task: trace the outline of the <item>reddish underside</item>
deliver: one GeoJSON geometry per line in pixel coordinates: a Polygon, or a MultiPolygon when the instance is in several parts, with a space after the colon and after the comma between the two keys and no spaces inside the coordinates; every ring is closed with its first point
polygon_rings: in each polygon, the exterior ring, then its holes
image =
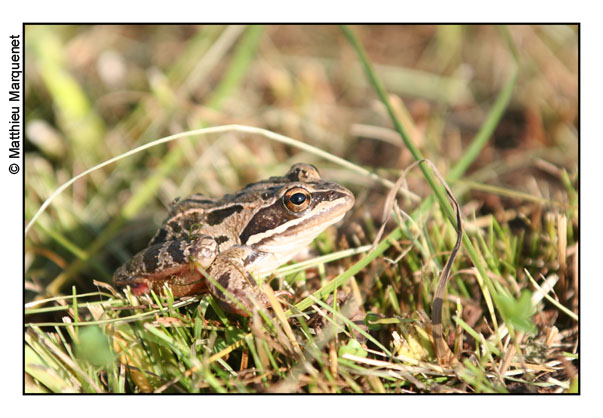
{"type": "Polygon", "coordinates": [[[152,276],[142,277],[137,280],[129,283],[134,295],[139,296],[150,293],[152,290],[159,294],[167,281],[174,297],[179,297],[208,293],[208,288],[206,279],[197,271],[191,271],[188,268],[184,271],[176,272],[170,272],[170,275],[152,276]]]}

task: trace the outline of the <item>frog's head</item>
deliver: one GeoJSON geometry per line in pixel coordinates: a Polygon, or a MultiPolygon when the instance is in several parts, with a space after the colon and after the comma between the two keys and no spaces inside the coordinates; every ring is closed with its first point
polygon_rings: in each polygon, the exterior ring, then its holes
{"type": "Polygon", "coordinates": [[[241,243],[252,247],[257,250],[274,255],[276,267],[287,261],[307,245],[326,228],[342,219],[346,212],[352,208],[355,200],[354,195],[347,189],[335,183],[321,179],[318,171],[313,165],[299,163],[292,166],[288,173],[282,177],[276,177],[250,186],[257,189],[261,194],[264,203],[250,219],[240,234],[241,243]]]}

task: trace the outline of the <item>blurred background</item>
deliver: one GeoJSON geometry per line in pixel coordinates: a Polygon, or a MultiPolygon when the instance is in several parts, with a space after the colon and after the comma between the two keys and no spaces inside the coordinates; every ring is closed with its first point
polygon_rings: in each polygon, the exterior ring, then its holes
{"type": "MultiPolygon", "coordinates": [[[[338,26],[147,26],[143,25],[59,26],[26,26],[25,155],[25,216],[27,222],[56,188],[82,171],[152,140],[191,129],[235,123],[265,128],[313,145],[394,180],[414,160],[395,131],[385,109],[370,86],[355,53],[338,26]]],[[[266,176],[282,174],[295,161],[314,163],[324,176],[352,188],[358,199],[353,215],[357,241],[371,242],[359,235],[369,222],[379,223],[386,190],[366,178],[299,150],[261,138],[234,134],[186,139],[150,149],[92,173],[58,196],[26,236],[26,299],[68,291],[73,284],[84,290],[94,289],[91,278],[109,282],[115,268],[144,246],[165,215],[165,209],[174,198],[196,192],[218,197],[266,176]]],[[[578,28],[574,26],[516,26],[506,28],[518,51],[518,73],[509,104],[488,141],[465,175],[451,184],[468,217],[492,214],[518,230],[537,228],[546,206],[527,201],[520,193],[552,201],[568,202],[564,181],[577,182],[578,132],[578,28]]],[[[515,64],[503,31],[493,26],[351,26],[374,66],[412,140],[445,176],[464,154],[511,75],[515,64]]],[[[417,170],[409,179],[409,189],[423,198],[429,191],[417,170]]],[[[577,230],[577,213],[570,220],[577,230]]],[[[409,212],[416,203],[404,202],[409,212]]]]}

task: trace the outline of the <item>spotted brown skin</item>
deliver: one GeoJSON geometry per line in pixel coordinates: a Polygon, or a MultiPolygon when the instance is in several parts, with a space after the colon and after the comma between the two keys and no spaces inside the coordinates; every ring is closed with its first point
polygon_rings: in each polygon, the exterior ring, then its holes
{"type": "Polygon", "coordinates": [[[161,292],[167,284],[175,297],[210,292],[225,310],[247,316],[257,307],[263,308],[271,306],[268,299],[260,289],[254,277],[266,275],[292,258],[326,228],[341,219],[354,203],[354,196],[349,190],[335,183],[323,180],[314,166],[298,162],[283,177],[274,177],[247,185],[238,193],[215,200],[198,194],[174,202],[167,217],[147,247],[114,272],[114,283],[119,286],[130,286],[134,294],[141,295],[152,291],[161,292]],[[206,280],[206,273],[212,280],[206,280]]]}

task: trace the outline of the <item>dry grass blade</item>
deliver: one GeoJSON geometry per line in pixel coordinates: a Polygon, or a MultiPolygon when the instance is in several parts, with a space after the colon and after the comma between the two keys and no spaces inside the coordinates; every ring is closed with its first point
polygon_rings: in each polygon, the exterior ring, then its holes
{"type": "MultiPolygon", "coordinates": [[[[198,129],[180,133],[155,140],[124,153],[120,155],[109,159],[77,175],[56,189],[43,203],[28,223],[25,229],[26,235],[42,214],[56,197],[76,182],[93,172],[118,161],[153,147],[183,138],[195,136],[206,136],[219,133],[236,132],[260,135],[266,138],[292,146],[316,155],[371,179],[389,187],[394,187],[393,183],[363,168],[344,159],[326,152],[316,147],[304,143],[286,136],[275,133],[265,129],[255,127],[240,125],[227,125],[215,127],[198,129]]],[[[409,193],[405,193],[408,197],[416,201],[418,198],[415,194],[409,193]]]]}
{"type": "Polygon", "coordinates": [[[441,364],[449,364],[456,361],[452,352],[444,340],[443,335],[442,313],[444,292],[450,275],[452,265],[458,253],[462,241],[463,227],[459,205],[446,182],[442,177],[433,163],[427,159],[423,159],[415,162],[405,169],[387,196],[384,207],[382,224],[373,243],[373,249],[380,240],[395,204],[396,211],[400,211],[396,203],[395,199],[398,189],[404,184],[408,172],[415,167],[422,163],[427,163],[432,169],[435,175],[439,180],[445,189],[450,201],[453,203],[456,216],[457,239],[452,251],[442,271],[434,296],[432,308],[432,317],[433,335],[437,357],[441,364]]]}
{"type": "Polygon", "coordinates": [[[456,219],[457,239],[449,257],[442,271],[434,296],[431,315],[433,331],[433,336],[438,359],[441,364],[450,364],[456,362],[454,355],[443,338],[443,332],[442,315],[444,294],[450,275],[452,265],[457,255],[461,245],[463,234],[462,218],[459,206],[452,192],[443,178],[442,178],[437,169],[429,160],[422,160],[430,165],[436,177],[438,178],[445,189],[448,196],[454,207],[456,215],[456,219]]]}
{"type": "Polygon", "coordinates": [[[269,299],[275,315],[279,321],[287,337],[289,342],[292,346],[301,359],[304,359],[302,351],[296,339],[293,331],[287,319],[280,303],[276,297],[271,287],[266,284],[264,286],[264,290],[269,299]]]}

